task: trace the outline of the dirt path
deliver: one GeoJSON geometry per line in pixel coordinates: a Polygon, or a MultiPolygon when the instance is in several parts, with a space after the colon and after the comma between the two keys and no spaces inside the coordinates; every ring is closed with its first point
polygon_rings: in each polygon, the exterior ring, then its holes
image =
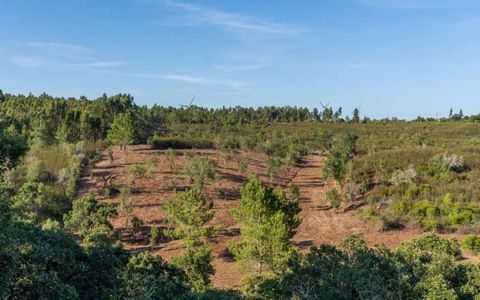
{"type": "Polygon", "coordinates": [[[301,215],[303,220],[293,240],[305,251],[312,245],[319,245],[323,243],[330,243],[337,244],[347,235],[353,233],[362,233],[369,244],[384,243],[390,247],[396,247],[402,241],[416,236],[420,232],[412,230],[381,232],[370,227],[356,215],[356,210],[344,211],[348,203],[343,203],[339,209],[332,209],[328,203],[326,197],[326,190],[331,187],[333,183],[329,182],[326,188],[322,175],[323,163],[324,157],[318,154],[308,156],[304,157],[304,164],[291,182],[300,186],[300,202],[302,209],[301,215]]]}

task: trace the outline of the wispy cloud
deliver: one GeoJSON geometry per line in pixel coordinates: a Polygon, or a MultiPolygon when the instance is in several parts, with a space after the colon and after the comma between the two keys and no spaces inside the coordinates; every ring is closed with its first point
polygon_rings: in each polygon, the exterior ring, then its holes
{"type": "Polygon", "coordinates": [[[255,17],[237,13],[228,12],[194,4],[170,0],[162,1],[167,5],[184,11],[188,13],[185,25],[204,24],[225,28],[263,34],[280,35],[295,35],[303,31],[302,29],[284,24],[266,21],[255,17]]]}
{"type": "Polygon", "coordinates": [[[91,52],[91,50],[83,45],[79,44],[67,44],[63,43],[41,42],[26,42],[27,45],[35,48],[44,50],[49,52],[58,53],[75,53],[80,54],[80,53],[84,54],[90,52],[91,52]]]}
{"type": "Polygon", "coordinates": [[[22,56],[16,55],[11,58],[11,62],[19,67],[32,68],[49,66],[52,67],[68,67],[87,68],[91,69],[98,68],[105,68],[122,66],[127,64],[127,61],[115,60],[102,60],[95,56],[93,50],[81,44],[74,44],[34,41],[28,42],[15,42],[22,46],[22,51],[28,54],[22,56]]]}
{"type": "Polygon", "coordinates": [[[349,64],[347,67],[351,69],[362,69],[366,70],[368,69],[372,70],[375,69],[379,69],[392,68],[396,66],[389,64],[383,64],[373,63],[361,62],[363,63],[359,63],[349,64]]]}
{"type": "Polygon", "coordinates": [[[355,0],[359,3],[373,7],[379,8],[390,9],[421,9],[454,8],[460,7],[479,6],[480,2],[477,0],[355,0]]]}
{"type": "Polygon", "coordinates": [[[65,64],[63,65],[73,66],[84,67],[89,68],[89,67],[93,68],[112,67],[122,66],[127,64],[127,62],[125,61],[94,61],[90,62],[74,63],[65,64]]]}
{"type": "Polygon", "coordinates": [[[224,80],[201,77],[194,76],[182,74],[167,74],[145,73],[136,73],[122,72],[107,70],[99,69],[94,71],[95,72],[117,76],[142,78],[157,79],[175,81],[182,82],[188,84],[200,85],[215,86],[220,86],[232,89],[239,90],[244,90],[245,86],[244,82],[236,80],[230,79],[226,79],[224,80]]]}
{"type": "Polygon", "coordinates": [[[214,65],[213,68],[226,73],[242,72],[247,71],[253,71],[265,68],[270,64],[233,64],[229,65],[223,64],[225,65],[214,65]]]}
{"type": "Polygon", "coordinates": [[[245,85],[241,82],[236,80],[219,80],[201,77],[197,77],[189,75],[177,74],[167,74],[162,78],[169,80],[178,81],[191,84],[211,85],[214,86],[222,86],[231,88],[236,89],[240,89],[245,85]]]}
{"type": "Polygon", "coordinates": [[[17,66],[24,68],[36,68],[44,66],[47,63],[42,58],[30,56],[15,56],[11,58],[11,62],[17,66]]]}

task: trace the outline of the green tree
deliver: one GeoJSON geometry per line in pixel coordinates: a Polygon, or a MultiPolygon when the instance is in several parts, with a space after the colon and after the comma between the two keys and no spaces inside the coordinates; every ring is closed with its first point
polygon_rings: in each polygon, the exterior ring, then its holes
{"type": "Polygon", "coordinates": [[[330,245],[322,245],[318,247],[312,247],[310,252],[304,256],[298,256],[290,262],[290,271],[277,278],[270,279],[259,283],[259,294],[266,299],[280,298],[286,299],[410,299],[402,294],[401,272],[397,269],[393,253],[381,245],[374,248],[368,248],[364,240],[358,235],[351,235],[346,238],[338,248],[330,245]]]}
{"type": "Polygon", "coordinates": [[[56,139],[58,143],[64,144],[69,142],[69,137],[70,135],[67,123],[66,121],[63,121],[57,129],[56,133],[55,134],[55,139],[56,139]]]}
{"type": "Polygon", "coordinates": [[[115,208],[109,204],[98,203],[94,196],[89,195],[73,202],[72,210],[64,216],[65,227],[70,230],[79,233],[84,238],[88,237],[90,234],[94,234],[100,232],[109,234],[113,233],[113,227],[108,219],[117,215],[115,208]]]}
{"type": "Polygon", "coordinates": [[[207,225],[212,219],[214,215],[213,203],[206,198],[198,189],[192,189],[177,195],[176,198],[165,202],[164,207],[167,223],[175,228],[164,231],[165,235],[171,237],[181,239],[186,248],[184,254],[176,258],[175,262],[185,270],[192,283],[194,290],[199,291],[203,291],[210,283],[209,276],[213,274],[214,270],[211,264],[213,257],[210,249],[205,246],[213,241],[213,235],[218,232],[219,228],[207,225]]]}
{"type": "Polygon", "coordinates": [[[49,216],[54,214],[57,209],[56,204],[47,196],[45,184],[41,183],[31,182],[26,182],[19,190],[17,194],[14,199],[15,207],[19,208],[22,212],[26,213],[28,217],[32,219],[40,222],[44,220],[49,216]]]}
{"type": "Polygon", "coordinates": [[[143,220],[136,216],[133,216],[132,221],[133,234],[134,238],[136,238],[138,233],[140,230],[141,226],[143,226],[143,220]]]}
{"type": "Polygon", "coordinates": [[[360,113],[358,108],[355,108],[353,112],[352,121],[354,123],[359,123],[360,121],[360,113]]]}
{"type": "Polygon", "coordinates": [[[343,184],[347,170],[347,162],[352,158],[356,151],[356,141],[358,137],[354,135],[349,135],[336,139],[330,152],[325,160],[323,170],[323,174],[324,178],[333,177],[334,180],[340,185],[340,189],[343,189],[343,184]]]}
{"type": "Polygon", "coordinates": [[[36,145],[40,147],[46,145],[48,145],[50,141],[50,131],[48,127],[47,122],[44,118],[40,117],[33,120],[32,124],[32,128],[30,132],[30,139],[29,144],[34,145],[36,145]]]}
{"type": "Polygon", "coordinates": [[[15,272],[18,267],[18,253],[15,246],[16,238],[14,237],[18,236],[18,232],[13,220],[13,213],[9,203],[9,200],[3,190],[0,190],[0,270],[2,270],[0,273],[0,298],[5,299],[8,291],[9,285],[15,272]]]}
{"type": "Polygon", "coordinates": [[[282,168],[282,160],[279,158],[274,158],[268,157],[265,162],[265,163],[267,166],[267,173],[270,179],[270,183],[273,183],[274,178],[279,176],[281,168],[282,168]]]}
{"type": "Polygon", "coordinates": [[[176,151],[174,149],[170,148],[169,147],[166,151],[165,149],[165,153],[164,153],[169,166],[171,172],[173,173],[175,168],[176,155],[176,151]]]}
{"type": "Polygon", "coordinates": [[[125,227],[128,227],[128,222],[131,217],[133,210],[134,206],[131,200],[130,199],[130,189],[128,188],[122,188],[120,191],[120,205],[119,203],[120,212],[124,215],[125,219],[125,227]]]}
{"type": "Polygon", "coordinates": [[[288,199],[283,191],[273,189],[262,185],[259,179],[253,178],[241,190],[241,196],[240,205],[231,211],[235,219],[240,224],[241,240],[235,244],[231,244],[229,248],[235,256],[240,268],[247,276],[243,279],[244,283],[248,282],[253,278],[261,278],[270,274],[277,274],[283,272],[287,269],[287,262],[296,252],[296,248],[290,245],[290,241],[302,220],[296,215],[300,212],[300,207],[297,199],[288,199]]]}
{"type": "Polygon", "coordinates": [[[217,180],[218,176],[216,172],[216,161],[206,156],[200,156],[198,157],[193,157],[188,161],[184,171],[189,177],[191,181],[193,181],[195,188],[200,189],[204,186],[205,183],[212,182],[217,180]]]}
{"type": "Polygon", "coordinates": [[[187,299],[192,297],[189,292],[188,279],[182,270],[171,265],[166,262],[161,258],[152,256],[149,252],[142,252],[130,258],[121,276],[122,281],[121,288],[121,299],[187,299]]]}
{"type": "Polygon", "coordinates": [[[135,131],[133,125],[133,121],[130,113],[120,113],[115,116],[108,132],[107,139],[114,145],[120,146],[123,150],[125,155],[127,155],[127,146],[135,142],[135,131]]]}
{"type": "Polygon", "coordinates": [[[149,239],[149,243],[152,250],[157,245],[160,235],[160,233],[157,226],[151,226],[149,234],[150,238],[149,239]]]}
{"type": "Polygon", "coordinates": [[[23,155],[26,151],[26,146],[22,139],[15,133],[10,130],[5,126],[7,125],[0,121],[0,165],[8,167],[13,167],[23,155]]]}
{"type": "Polygon", "coordinates": [[[240,158],[238,161],[238,165],[240,172],[240,173],[242,176],[246,175],[246,173],[248,169],[249,164],[249,160],[245,158],[240,158]]]}

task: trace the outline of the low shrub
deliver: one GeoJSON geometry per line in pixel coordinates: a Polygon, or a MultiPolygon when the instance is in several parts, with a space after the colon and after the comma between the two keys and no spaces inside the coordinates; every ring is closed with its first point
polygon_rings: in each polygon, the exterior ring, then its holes
{"type": "Polygon", "coordinates": [[[338,191],[335,188],[330,190],[327,193],[327,198],[330,204],[333,208],[337,208],[340,206],[341,202],[341,196],[338,191]]]}
{"type": "Polygon", "coordinates": [[[164,150],[169,148],[174,149],[189,149],[193,148],[200,149],[211,149],[215,148],[215,143],[212,141],[204,139],[186,138],[164,137],[156,136],[152,136],[146,141],[156,149],[164,150]]]}
{"type": "Polygon", "coordinates": [[[475,254],[479,254],[480,252],[480,236],[472,235],[468,236],[462,241],[462,248],[472,251],[475,254]]]}

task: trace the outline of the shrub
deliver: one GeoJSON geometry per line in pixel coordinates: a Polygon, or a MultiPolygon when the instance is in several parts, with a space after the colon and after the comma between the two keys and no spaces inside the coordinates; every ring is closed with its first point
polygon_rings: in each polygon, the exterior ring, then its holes
{"type": "Polygon", "coordinates": [[[188,161],[184,171],[194,183],[195,187],[199,188],[203,187],[204,183],[211,182],[217,180],[218,176],[216,172],[216,161],[206,156],[200,156],[198,157],[193,157],[188,161]]]}
{"type": "Polygon", "coordinates": [[[247,171],[249,163],[248,159],[242,158],[241,157],[238,161],[238,165],[241,175],[245,175],[247,171]]]}
{"type": "Polygon", "coordinates": [[[472,251],[475,254],[479,254],[480,252],[480,236],[470,235],[471,236],[467,236],[462,242],[462,246],[464,249],[472,251]]]}
{"type": "Polygon", "coordinates": [[[170,148],[175,149],[189,149],[193,148],[200,149],[211,149],[216,147],[213,142],[209,140],[192,138],[185,138],[167,137],[153,136],[148,139],[147,143],[158,149],[166,149],[170,148]]]}
{"type": "Polygon", "coordinates": [[[458,154],[454,154],[448,155],[450,154],[444,154],[442,158],[443,165],[449,170],[457,172],[461,172],[461,171],[465,170],[466,166],[465,165],[463,156],[457,155],[458,154]]]}
{"type": "Polygon", "coordinates": [[[330,204],[333,208],[337,208],[340,206],[341,202],[341,196],[335,188],[330,190],[327,193],[327,198],[330,204]]]}
{"type": "Polygon", "coordinates": [[[135,179],[136,178],[140,178],[147,177],[148,173],[150,173],[148,169],[144,166],[139,164],[134,164],[134,165],[130,167],[128,171],[130,175],[131,176],[135,179]]]}
{"type": "Polygon", "coordinates": [[[389,181],[390,184],[397,186],[403,184],[413,184],[417,177],[417,174],[412,164],[407,169],[403,170],[398,169],[394,171],[389,181]]]}

